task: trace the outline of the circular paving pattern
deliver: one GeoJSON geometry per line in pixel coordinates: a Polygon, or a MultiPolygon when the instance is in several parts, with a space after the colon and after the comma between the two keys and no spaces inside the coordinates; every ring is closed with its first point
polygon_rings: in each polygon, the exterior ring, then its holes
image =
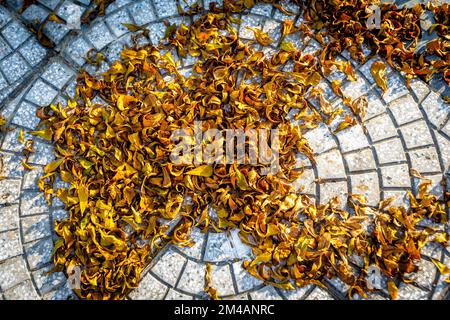
{"type": "MultiPolygon", "coordinates": [[[[450,186],[450,106],[442,101],[442,94],[448,95],[449,88],[437,78],[428,85],[416,79],[408,89],[401,74],[390,70],[388,90],[384,95],[375,84],[370,73],[371,64],[380,58],[374,58],[361,66],[352,61],[357,71],[357,82],[343,81],[343,91],[353,98],[367,96],[369,107],[362,125],[357,125],[333,135],[333,131],[342,119],[336,119],[329,125],[323,124],[305,134],[316,154],[317,164],[313,165],[305,158],[299,158],[298,163],[305,166],[305,172],[295,186],[322,204],[335,195],[341,197],[344,204],[349,193],[365,194],[373,206],[387,197],[398,196],[395,205],[408,206],[406,191],[417,189],[419,180],[410,176],[410,170],[414,169],[433,181],[432,193],[442,197],[444,189],[440,182],[444,174],[450,186]]],[[[58,102],[64,103],[74,93],[76,73],[83,64],[87,52],[92,48],[105,53],[107,60],[98,71],[92,66],[83,66],[91,73],[102,72],[113,61],[118,59],[123,45],[130,44],[130,35],[121,22],[147,26],[153,44],[163,37],[165,30],[163,18],[172,23],[189,22],[190,17],[179,17],[175,0],[146,0],[142,1],[118,0],[108,8],[106,17],[97,18],[89,27],[73,31],[62,25],[49,23],[44,30],[47,36],[56,43],[55,49],[43,48],[25,26],[38,17],[42,22],[53,10],[66,19],[75,5],[83,13],[91,1],[40,0],[20,15],[16,13],[21,1],[8,0],[6,7],[0,6],[0,113],[6,117],[11,128],[29,131],[39,123],[34,113],[38,107],[58,102]]],[[[37,180],[43,172],[43,166],[53,159],[52,146],[42,139],[25,134],[25,139],[34,139],[36,151],[28,160],[36,169],[26,172],[21,165],[23,145],[18,141],[19,130],[11,130],[0,136],[0,153],[3,159],[3,179],[0,183],[0,299],[75,299],[63,273],[45,274],[51,267],[50,256],[55,238],[53,231],[53,219],[64,219],[66,213],[61,202],[55,200],[50,208],[37,188],[37,180]]],[[[346,285],[335,279],[327,282],[327,289],[311,286],[292,291],[286,291],[266,286],[242,269],[241,262],[252,254],[233,232],[204,234],[194,229],[193,236],[196,243],[192,248],[165,247],[157,256],[144,274],[139,288],[129,295],[129,299],[206,299],[203,289],[206,263],[213,263],[213,285],[225,299],[346,299],[346,285]]],[[[424,256],[420,263],[420,272],[415,275],[415,284],[400,284],[399,299],[444,299],[450,291],[430,258],[450,264],[450,252],[429,243],[423,250],[424,256]]],[[[289,17],[269,5],[257,5],[249,15],[243,16],[238,35],[243,39],[254,40],[252,32],[245,26],[260,27],[274,39],[273,48],[264,48],[268,55],[279,43],[281,21],[289,17]]],[[[342,102],[331,90],[330,81],[344,78],[337,72],[332,74],[320,84],[328,100],[337,106],[342,102]]],[[[287,37],[303,52],[314,52],[320,45],[313,40],[300,42],[298,34],[287,37]]],[[[182,60],[181,71],[188,74],[195,59],[182,60]]],[[[369,296],[373,299],[387,299],[387,291],[369,296]]],[[[401,4],[410,5],[421,1],[396,1],[401,4]]],[[[180,1],[183,8],[197,1],[180,1]]],[[[350,59],[345,51],[339,59],[350,59]]],[[[294,5],[289,5],[290,11],[299,11],[294,5]]],[[[204,0],[206,6],[212,1],[204,0]]],[[[313,106],[318,102],[311,99],[313,106]]]]}

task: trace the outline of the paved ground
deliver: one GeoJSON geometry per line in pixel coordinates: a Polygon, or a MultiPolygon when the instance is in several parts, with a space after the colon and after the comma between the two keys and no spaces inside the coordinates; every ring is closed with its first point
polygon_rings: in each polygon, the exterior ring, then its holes
{"type": "MultiPolygon", "coordinates": [[[[450,95],[449,90],[438,77],[429,86],[416,80],[409,90],[398,73],[392,72],[389,77],[389,90],[384,94],[375,86],[369,72],[373,60],[358,68],[358,81],[344,84],[344,91],[354,98],[366,95],[370,103],[365,122],[367,133],[358,125],[333,136],[330,132],[338,122],[316,128],[307,135],[317,155],[317,165],[313,166],[303,159],[307,169],[298,184],[319,203],[337,194],[345,198],[348,193],[364,193],[374,205],[381,199],[395,195],[399,196],[397,203],[407,205],[406,190],[417,188],[418,180],[409,176],[410,169],[414,168],[434,181],[433,192],[441,196],[443,192],[439,182],[450,166],[450,137],[449,105],[442,103],[441,94],[450,95]],[[319,177],[323,183],[314,183],[319,177]]],[[[39,120],[33,115],[37,107],[57,101],[64,101],[74,93],[74,77],[86,54],[92,47],[105,53],[109,63],[117,58],[123,44],[128,43],[129,35],[121,22],[149,25],[152,41],[156,41],[165,34],[161,18],[168,18],[172,22],[179,22],[186,18],[179,17],[175,0],[148,0],[140,1],[118,0],[108,8],[107,15],[82,30],[70,30],[63,25],[48,23],[44,31],[57,45],[55,49],[44,49],[24,26],[31,23],[37,18],[43,21],[52,10],[67,19],[75,4],[83,12],[90,1],[41,0],[20,15],[16,13],[22,1],[8,0],[6,7],[0,5],[0,113],[5,115],[13,128],[33,129],[39,120]]],[[[25,172],[20,164],[22,147],[17,139],[19,129],[0,136],[0,152],[3,157],[5,180],[0,181],[0,299],[65,299],[73,296],[63,274],[45,275],[51,265],[49,258],[55,237],[53,233],[53,219],[66,216],[60,202],[56,202],[49,208],[37,189],[36,182],[45,164],[52,160],[52,146],[33,136],[37,150],[29,160],[37,168],[30,172],[25,172]]],[[[204,298],[203,279],[206,262],[214,262],[213,282],[220,295],[233,299],[334,299],[345,298],[345,286],[337,280],[329,281],[329,290],[311,286],[290,293],[264,285],[242,270],[240,261],[250,254],[247,248],[240,243],[235,235],[210,233],[205,235],[195,231],[196,246],[189,249],[166,247],[156,259],[143,278],[140,288],[129,295],[131,299],[191,299],[204,298]]],[[[420,263],[421,269],[416,278],[417,285],[400,285],[399,299],[442,299],[448,291],[435,267],[430,261],[429,256],[450,265],[450,252],[428,244],[424,251],[426,256],[420,263]]],[[[280,35],[280,22],[286,17],[272,6],[260,5],[244,18],[239,35],[245,39],[251,39],[253,34],[245,29],[245,25],[260,26],[276,40],[280,35]]],[[[329,80],[340,75],[332,75],[322,83],[329,99],[339,104],[339,99],[332,93],[329,80]]],[[[318,44],[312,40],[306,43],[294,42],[300,48],[314,51],[318,44]]],[[[192,60],[184,63],[183,68],[187,73],[192,60]]],[[[386,294],[373,295],[372,299],[384,299],[386,294]]],[[[418,1],[400,1],[409,5],[418,1]]],[[[344,53],[342,59],[349,58],[344,53]]]]}

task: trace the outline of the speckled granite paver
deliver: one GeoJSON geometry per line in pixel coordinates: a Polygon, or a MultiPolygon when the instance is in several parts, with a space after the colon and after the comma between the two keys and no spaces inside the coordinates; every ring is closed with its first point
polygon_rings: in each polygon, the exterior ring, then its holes
{"type": "MultiPolygon", "coordinates": [[[[367,96],[370,105],[363,126],[358,125],[335,135],[331,134],[339,120],[334,121],[329,125],[322,124],[306,134],[317,157],[317,164],[313,165],[305,159],[299,158],[299,164],[305,165],[305,173],[294,185],[319,203],[336,196],[345,199],[349,193],[361,193],[367,196],[371,205],[390,196],[399,196],[394,204],[409,205],[405,195],[408,189],[417,190],[418,179],[409,176],[410,169],[415,169],[434,182],[432,193],[442,196],[443,190],[440,181],[443,174],[449,178],[450,152],[450,107],[442,101],[442,95],[450,95],[448,86],[436,78],[428,85],[419,80],[414,80],[409,90],[400,74],[390,70],[388,91],[383,95],[370,76],[370,65],[380,57],[375,57],[363,66],[355,65],[358,70],[356,83],[344,80],[343,90],[352,97],[367,96]]],[[[178,16],[177,3],[183,7],[196,1],[154,0],[118,0],[108,8],[106,15],[79,30],[52,23],[47,24],[44,32],[57,46],[53,49],[43,48],[26,27],[39,27],[53,10],[68,20],[75,5],[83,13],[91,1],[41,0],[20,14],[16,13],[22,1],[6,0],[6,6],[0,6],[0,113],[6,117],[11,128],[30,130],[34,128],[38,121],[34,114],[37,107],[54,102],[64,102],[74,94],[75,76],[87,53],[92,47],[106,54],[107,61],[99,71],[89,66],[85,66],[89,72],[100,72],[118,57],[123,45],[130,43],[129,32],[119,23],[126,22],[149,27],[151,40],[156,43],[164,34],[163,18],[173,22],[188,22],[190,18],[178,16]]],[[[75,299],[63,273],[47,274],[51,266],[50,255],[54,240],[53,220],[65,218],[66,214],[60,201],[55,201],[50,208],[37,189],[36,182],[45,164],[52,160],[52,146],[43,140],[26,134],[25,138],[35,140],[36,153],[28,160],[36,169],[27,173],[20,164],[22,145],[17,141],[18,129],[0,135],[0,153],[3,159],[5,180],[0,180],[0,297],[7,299],[75,299]]],[[[251,256],[249,249],[241,243],[235,233],[219,234],[194,231],[192,235],[197,244],[191,248],[164,247],[143,275],[140,287],[129,295],[129,299],[202,299],[207,297],[202,289],[206,262],[213,263],[213,285],[217,288],[219,295],[227,299],[346,299],[346,286],[337,279],[327,281],[327,290],[312,285],[293,291],[286,291],[267,286],[249,275],[241,266],[241,261],[251,256]]],[[[443,299],[448,295],[449,285],[445,285],[435,266],[430,261],[430,257],[450,264],[450,252],[429,243],[424,249],[424,259],[420,262],[421,271],[415,276],[416,284],[402,284],[399,288],[399,299],[443,299]]],[[[280,22],[289,17],[268,5],[257,5],[244,19],[239,34],[241,38],[251,40],[254,35],[242,26],[260,26],[272,36],[275,46],[279,44],[280,22]]],[[[329,90],[331,79],[342,79],[342,75],[334,73],[320,83],[330,101],[337,106],[341,101],[329,90]]],[[[305,52],[314,52],[319,46],[314,40],[304,43],[290,35],[288,39],[305,52]]],[[[188,58],[181,67],[182,72],[188,72],[194,60],[188,58]]],[[[387,299],[387,292],[370,295],[370,299],[387,299]]],[[[419,1],[396,1],[400,4],[411,5],[419,1]]],[[[350,56],[345,51],[338,59],[347,60],[350,56]]],[[[291,11],[299,11],[294,5],[289,5],[291,11]]],[[[274,48],[263,48],[268,55],[274,48]]],[[[212,1],[204,0],[206,6],[212,1]]]]}

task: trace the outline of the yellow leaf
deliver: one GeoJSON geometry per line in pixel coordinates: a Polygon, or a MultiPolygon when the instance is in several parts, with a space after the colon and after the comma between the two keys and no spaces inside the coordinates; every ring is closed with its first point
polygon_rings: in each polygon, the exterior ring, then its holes
{"type": "Polygon", "coordinates": [[[213,169],[212,166],[208,165],[203,165],[191,170],[186,173],[188,175],[200,176],[205,177],[211,177],[213,173],[213,169]]]}
{"type": "Polygon", "coordinates": [[[373,76],[378,86],[385,92],[387,91],[387,82],[386,71],[386,67],[384,63],[380,61],[377,61],[372,64],[371,69],[372,76],[373,76]]]}

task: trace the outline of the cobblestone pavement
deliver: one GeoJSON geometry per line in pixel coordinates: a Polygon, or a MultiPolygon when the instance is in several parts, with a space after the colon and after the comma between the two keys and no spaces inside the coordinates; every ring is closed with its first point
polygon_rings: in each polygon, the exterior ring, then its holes
{"type": "MultiPolygon", "coordinates": [[[[443,103],[442,94],[450,95],[450,89],[437,77],[429,86],[418,80],[413,81],[411,89],[407,88],[400,74],[390,71],[388,91],[384,94],[377,88],[370,74],[370,66],[376,58],[361,66],[356,65],[358,76],[356,82],[344,82],[344,91],[354,98],[365,95],[370,103],[364,123],[368,131],[358,125],[334,135],[330,133],[340,120],[311,130],[307,136],[317,156],[317,165],[311,165],[306,159],[298,159],[307,167],[298,184],[318,202],[323,202],[335,195],[345,198],[348,193],[363,193],[374,204],[387,197],[398,196],[397,204],[408,205],[405,191],[417,188],[418,180],[408,175],[412,167],[434,182],[433,192],[441,196],[443,192],[440,181],[444,173],[449,180],[450,150],[450,135],[449,106],[443,103]],[[321,184],[314,183],[320,177],[321,184]]],[[[52,10],[67,19],[74,8],[83,13],[89,4],[87,0],[40,0],[21,14],[16,13],[22,2],[18,0],[8,0],[6,6],[0,6],[0,110],[12,128],[33,129],[38,122],[35,113],[37,107],[60,101],[64,102],[74,94],[75,76],[87,53],[92,47],[105,53],[108,64],[117,59],[123,45],[129,43],[129,33],[120,23],[125,22],[149,26],[152,43],[163,37],[165,28],[160,19],[167,18],[171,23],[190,19],[178,16],[176,1],[165,0],[143,1],[118,0],[108,8],[107,15],[80,30],[71,30],[64,25],[49,22],[44,29],[45,34],[56,43],[55,49],[45,49],[25,27],[37,19],[43,22],[52,10]]],[[[67,216],[61,202],[55,201],[50,208],[37,189],[36,181],[43,171],[43,166],[53,159],[52,146],[36,137],[24,136],[34,140],[37,151],[28,161],[37,169],[30,172],[24,171],[20,163],[22,146],[17,140],[19,130],[13,130],[0,137],[0,152],[3,157],[6,179],[0,181],[0,299],[60,299],[75,298],[62,273],[45,274],[51,268],[50,255],[54,240],[53,221],[67,216]]],[[[345,285],[338,280],[328,281],[327,290],[312,286],[289,292],[264,285],[243,270],[240,261],[251,254],[234,233],[224,234],[209,233],[205,235],[195,230],[196,245],[188,249],[181,249],[171,246],[164,248],[143,277],[140,287],[128,296],[132,299],[192,299],[205,298],[203,291],[205,262],[213,262],[213,284],[221,296],[232,299],[345,299],[345,285]]],[[[399,289],[399,299],[443,299],[448,291],[430,257],[450,264],[450,252],[427,244],[424,258],[420,263],[421,270],[416,277],[416,285],[402,284],[399,289]]],[[[239,37],[252,40],[253,34],[244,28],[249,25],[262,27],[274,39],[280,39],[280,22],[288,16],[269,5],[258,5],[243,20],[239,37]]],[[[332,92],[329,81],[342,75],[333,74],[321,83],[329,99],[336,104],[342,103],[332,92]]],[[[319,45],[313,40],[302,43],[296,38],[294,44],[305,51],[314,51],[319,45]]],[[[182,66],[183,72],[188,72],[193,59],[188,59],[182,66]]],[[[386,299],[388,293],[382,292],[370,297],[374,299],[386,299]]],[[[419,1],[397,1],[409,5],[419,1]]],[[[347,59],[348,55],[344,53],[341,59],[347,59]]],[[[291,10],[299,9],[291,5],[291,10]]]]}

